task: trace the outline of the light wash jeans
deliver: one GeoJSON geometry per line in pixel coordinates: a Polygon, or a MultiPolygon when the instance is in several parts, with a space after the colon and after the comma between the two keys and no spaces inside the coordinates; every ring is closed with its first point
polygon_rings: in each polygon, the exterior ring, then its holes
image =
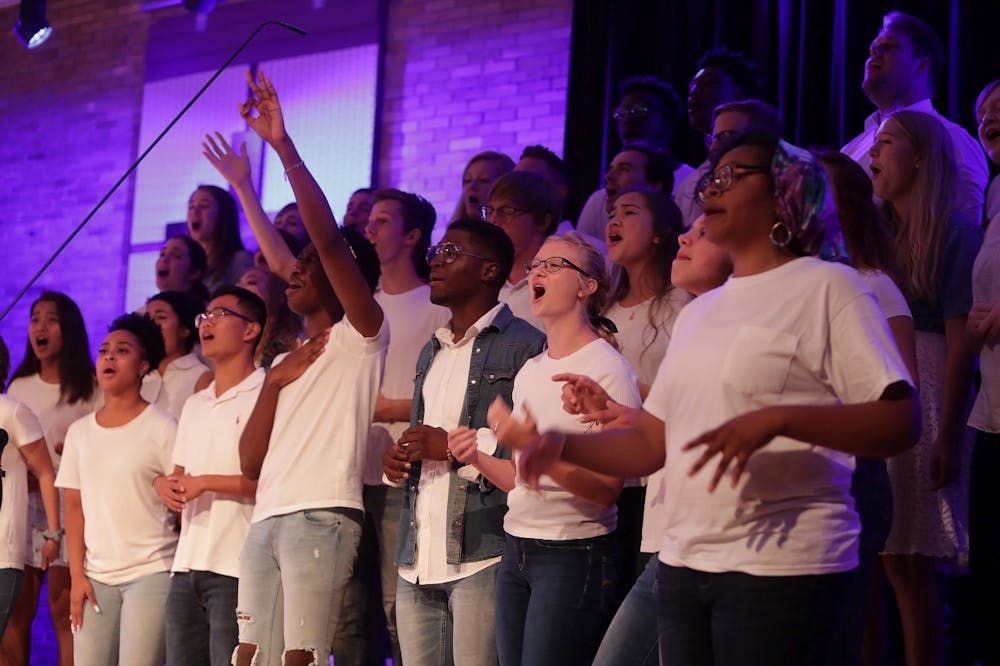
{"type": "Polygon", "coordinates": [[[95,612],[88,601],[84,603],[81,629],[73,636],[74,666],[105,666],[121,664],[125,666],[161,666],[165,659],[165,622],[166,602],[170,587],[169,572],[158,572],[116,586],[106,585],[90,578],[100,613],[95,612]]]}
{"type": "Polygon", "coordinates": [[[494,617],[494,599],[498,564],[463,579],[442,584],[414,585],[401,578],[397,582],[397,626],[403,662],[406,666],[494,666],[498,663],[494,617]]]}
{"type": "Polygon", "coordinates": [[[256,664],[282,663],[282,656],[285,650],[303,650],[314,652],[316,663],[326,663],[343,598],[345,586],[352,573],[361,533],[361,512],[353,509],[328,508],[302,511],[271,517],[251,525],[240,559],[240,574],[237,609],[240,643],[257,645],[256,664]]]}

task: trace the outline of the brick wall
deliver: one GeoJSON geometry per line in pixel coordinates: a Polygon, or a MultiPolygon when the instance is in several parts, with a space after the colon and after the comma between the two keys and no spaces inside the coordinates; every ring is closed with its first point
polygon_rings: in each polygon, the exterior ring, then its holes
{"type": "MultiPolygon", "coordinates": [[[[379,183],[419,192],[437,206],[440,220],[447,220],[459,198],[461,174],[468,157],[483,149],[502,150],[516,157],[526,143],[545,143],[560,153],[563,144],[572,0],[390,0],[386,47],[379,183]]],[[[160,15],[140,12],[137,0],[62,0],[48,3],[48,15],[58,32],[38,51],[26,51],[10,32],[17,16],[17,5],[0,9],[0,117],[3,121],[0,161],[0,307],[4,307],[135,157],[144,70],[144,52],[150,21],[160,15]]],[[[132,183],[127,181],[21,302],[0,324],[0,331],[18,362],[24,346],[29,304],[44,287],[64,291],[81,304],[94,348],[110,320],[124,308],[127,239],[132,183]]]]}
{"type": "Polygon", "coordinates": [[[418,192],[435,205],[439,215],[438,234],[452,213],[460,196],[462,172],[469,157],[486,149],[505,151],[516,160],[523,146],[541,142],[561,154],[564,136],[572,8],[572,0],[497,0],[470,2],[462,0],[392,0],[387,30],[379,176],[380,184],[418,192]]]}

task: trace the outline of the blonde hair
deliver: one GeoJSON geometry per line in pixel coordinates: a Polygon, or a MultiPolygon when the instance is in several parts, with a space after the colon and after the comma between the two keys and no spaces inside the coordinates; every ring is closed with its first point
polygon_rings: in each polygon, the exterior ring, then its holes
{"type": "MultiPolygon", "coordinates": [[[[610,286],[610,281],[604,258],[598,249],[583,235],[577,231],[571,231],[563,234],[552,236],[545,241],[563,241],[578,248],[583,258],[579,267],[586,271],[589,277],[595,280],[597,287],[593,293],[589,295],[585,303],[586,313],[590,321],[590,325],[599,336],[619,351],[619,346],[614,334],[603,326],[594,325],[594,317],[602,317],[608,306],[610,286]]],[[[579,275],[581,280],[585,279],[584,275],[579,275]]]]}
{"type": "Polygon", "coordinates": [[[910,203],[907,219],[902,219],[889,201],[886,205],[895,233],[900,288],[909,300],[921,300],[931,304],[938,303],[938,270],[947,228],[957,210],[957,201],[954,196],[958,182],[957,165],[953,143],[942,123],[929,114],[904,109],[888,116],[900,129],[915,151],[917,164],[916,175],[910,190],[910,203]]]}

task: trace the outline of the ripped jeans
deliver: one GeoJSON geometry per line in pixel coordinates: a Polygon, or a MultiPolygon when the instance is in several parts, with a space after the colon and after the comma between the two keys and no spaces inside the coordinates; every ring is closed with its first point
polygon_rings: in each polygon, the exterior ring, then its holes
{"type": "Polygon", "coordinates": [[[260,665],[282,663],[282,652],[289,650],[305,650],[315,653],[314,664],[326,664],[346,585],[353,571],[360,538],[362,513],[355,509],[328,508],[307,510],[267,518],[251,525],[240,559],[240,569],[237,610],[240,643],[258,646],[253,663],[260,665]]]}

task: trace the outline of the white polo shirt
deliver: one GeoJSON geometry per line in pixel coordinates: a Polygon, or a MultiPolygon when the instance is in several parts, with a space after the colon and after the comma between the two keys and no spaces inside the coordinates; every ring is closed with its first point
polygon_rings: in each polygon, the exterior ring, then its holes
{"type": "MultiPolygon", "coordinates": [[[[318,508],[343,507],[363,510],[362,491],[362,469],[365,451],[389,340],[389,324],[384,318],[380,330],[373,338],[364,338],[345,317],[333,325],[324,351],[298,379],[284,387],[279,394],[268,451],[262,464],[252,522],[258,522],[269,517],[318,508]]],[[[273,367],[279,364],[286,355],[274,359],[273,367]]]]}
{"type": "MultiPolygon", "coordinates": [[[[172,464],[183,467],[189,475],[240,475],[239,440],[256,403],[265,375],[264,369],[257,369],[238,384],[216,398],[216,383],[190,397],[184,405],[178,425],[172,464]]],[[[239,574],[239,555],[249,529],[255,501],[251,498],[206,491],[185,505],[181,518],[181,533],[172,567],[172,572],[207,571],[236,578],[239,574]]]]}

